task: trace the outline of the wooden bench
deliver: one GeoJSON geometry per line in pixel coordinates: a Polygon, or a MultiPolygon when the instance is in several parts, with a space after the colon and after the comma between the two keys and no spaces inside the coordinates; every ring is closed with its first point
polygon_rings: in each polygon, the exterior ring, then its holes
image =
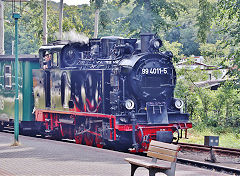
{"type": "Polygon", "coordinates": [[[173,176],[175,175],[175,171],[177,158],[177,154],[180,148],[180,146],[172,144],[165,143],[157,141],[152,140],[150,143],[149,148],[147,152],[147,156],[152,157],[152,161],[145,161],[137,159],[129,158],[125,158],[125,161],[128,161],[131,165],[131,176],[134,176],[134,174],[137,168],[139,167],[143,167],[148,169],[149,171],[149,176],[156,176],[154,175],[158,172],[166,173],[165,174],[169,176],[173,176]],[[157,159],[158,159],[171,162],[171,166],[168,167],[162,166],[157,163],[157,159]]]}

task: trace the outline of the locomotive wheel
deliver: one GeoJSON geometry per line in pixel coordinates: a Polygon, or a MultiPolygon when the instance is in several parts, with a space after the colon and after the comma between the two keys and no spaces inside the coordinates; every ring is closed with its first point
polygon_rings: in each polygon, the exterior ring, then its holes
{"type": "Polygon", "coordinates": [[[85,133],[84,136],[84,140],[86,145],[91,146],[95,145],[94,144],[94,135],[93,135],[90,133],[85,133]]]}
{"type": "Polygon", "coordinates": [[[0,131],[3,131],[4,127],[3,123],[1,121],[0,123],[0,131]]]}
{"type": "Polygon", "coordinates": [[[77,144],[83,144],[83,134],[82,134],[75,136],[76,145],[77,144]]]}
{"type": "Polygon", "coordinates": [[[101,145],[102,139],[100,136],[96,136],[95,139],[95,143],[98,148],[103,148],[103,147],[102,143],[101,145]]]}
{"type": "Polygon", "coordinates": [[[61,141],[63,137],[61,133],[59,128],[56,128],[53,133],[52,136],[52,138],[56,140],[61,141]]]}

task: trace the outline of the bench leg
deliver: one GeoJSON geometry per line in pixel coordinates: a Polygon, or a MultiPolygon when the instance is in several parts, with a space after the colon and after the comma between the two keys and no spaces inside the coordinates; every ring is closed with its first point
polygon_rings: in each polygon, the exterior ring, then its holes
{"type": "Polygon", "coordinates": [[[136,169],[139,167],[133,164],[131,164],[131,176],[134,176],[134,174],[136,170],[136,169]]]}
{"type": "Polygon", "coordinates": [[[172,162],[171,165],[171,169],[164,172],[166,175],[171,176],[175,176],[176,164],[176,162],[172,162]]]}
{"type": "Polygon", "coordinates": [[[155,170],[151,169],[149,169],[149,176],[155,176],[156,172],[155,170]]]}

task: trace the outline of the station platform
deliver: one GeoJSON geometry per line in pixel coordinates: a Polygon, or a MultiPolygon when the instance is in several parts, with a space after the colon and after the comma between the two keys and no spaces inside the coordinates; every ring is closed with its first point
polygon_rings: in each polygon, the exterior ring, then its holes
{"type": "MultiPolygon", "coordinates": [[[[146,157],[133,155],[134,154],[125,153],[103,149],[62,141],[57,141],[46,139],[23,136],[19,136],[19,140],[21,145],[16,147],[12,146],[14,135],[12,134],[0,132],[0,176],[29,176],[36,175],[61,176],[65,175],[88,176],[130,176],[130,164],[124,161],[124,158],[133,158],[146,159],[146,157]]],[[[227,175],[227,174],[216,172],[195,167],[177,164],[176,171],[176,176],[206,176],[213,175],[211,176],[227,175]]],[[[148,176],[148,170],[142,168],[138,168],[135,173],[135,176],[148,176]]],[[[162,173],[157,173],[156,176],[162,176],[162,173]]]]}

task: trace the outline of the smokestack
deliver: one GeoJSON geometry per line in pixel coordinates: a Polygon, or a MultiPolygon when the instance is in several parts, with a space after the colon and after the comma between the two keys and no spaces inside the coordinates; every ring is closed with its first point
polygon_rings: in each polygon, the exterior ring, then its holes
{"type": "Polygon", "coordinates": [[[154,34],[150,33],[142,33],[141,35],[140,33],[141,39],[141,52],[143,53],[148,52],[148,51],[150,44],[150,40],[154,38],[154,34]]]}

